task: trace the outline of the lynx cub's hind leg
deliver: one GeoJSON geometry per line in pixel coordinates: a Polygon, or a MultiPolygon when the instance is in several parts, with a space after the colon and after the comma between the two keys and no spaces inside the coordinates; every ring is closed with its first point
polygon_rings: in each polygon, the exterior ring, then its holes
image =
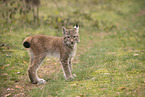
{"type": "Polygon", "coordinates": [[[39,79],[39,77],[37,75],[37,71],[38,69],[45,57],[45,55],[41,56],[43,55],[39,56],[34,56],[34,61],[32,58],[31,61],[33,60],[32,64],[31,65],[28,70],[28,74],[30,79],[32,83],[36,84],[40,84],[45,83],[45,80],[43,79],[39,79]]]}
{"type": "Polygon", "coordinates": [[[30,61],[30,66],[33,64],[34,60],[34,55],[32,51],[31,52],[29,48],[30,61]]]}

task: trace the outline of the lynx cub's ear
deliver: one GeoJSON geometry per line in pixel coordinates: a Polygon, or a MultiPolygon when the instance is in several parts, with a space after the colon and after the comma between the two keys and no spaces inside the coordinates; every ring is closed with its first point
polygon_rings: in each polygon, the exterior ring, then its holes
{"type": "Polygon", "coordinates": [[[76,29],[77,34],[79,31],[79,26],[77,25],[73,27],[75,28],[73,29],[76,29]]]}
{"type": "Polygon", "coordinates": [[[67,29],[64,27],[62,27],[62,34],[65,35],[67,33],[67,29]]]}

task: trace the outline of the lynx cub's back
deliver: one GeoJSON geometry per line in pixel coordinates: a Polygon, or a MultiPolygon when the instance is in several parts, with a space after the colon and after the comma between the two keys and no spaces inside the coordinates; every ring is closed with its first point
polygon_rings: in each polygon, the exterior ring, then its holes
{"type": "Polygon", "coordinates": [[[27,37],[23,42],[23,46],[29,51],[30,57],[30,67],[28,69],[28,74],[30,79],[32,83],[38,84],[45,83],[45,80],[43,79],[39,79],[39,77],[37,75],[37,71],[42,62],[46,56],[51,56],[58,57],[60,59],[62,67],[64,74],[66,80],[72,79],[73,77],[71,73],[71,66],[73,58],[75,55],[77,48],[77,43],[80,42],[79,37],[79,26],[76,25],[73,29],[66,29],[64,26],[62,33],[63,33],[63,37],[58,37],[43,35],[38,35],[27,37]]]}

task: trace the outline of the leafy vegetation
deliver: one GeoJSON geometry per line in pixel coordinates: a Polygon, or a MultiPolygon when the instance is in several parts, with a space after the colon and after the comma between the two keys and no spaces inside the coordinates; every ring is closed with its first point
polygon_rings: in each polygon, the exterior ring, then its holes
{"type": "Polygon", "coordinates": [[[124,97],[128,96],[143,97],[145,96],[145,81],[144,77],[145,73],[145,44],[145,22],[145,11],[144,7],[145,1],[141,0],[135,1],[137,0],[110,0],[112,1],[104,0],[73,0],[69,1],[65,0],[55,2],[46,0],[42,0],[40,8],[40,21],[38,24],[34,22],[32,18],[32,14],[28,14],[27,18],[24,18],[24,20],[17,19],[13,20],[9,23],[3,21],[0,25],[0,77],[1,75],[0,82],[0,95],[3,96],[43,96],[58,96],[62,97],[65,96],[70,97],[101,96],[112,96],[110,97],[119,96],[124,97]],[[61,36],[61,27],[66,26],[69,28],[73,27],[76,23],[80,25],[80,35],[81,41],[78,45],[78,51],[73,63],[73,72],[76,76],[73,81],[65,81],[63,75],[60,64],[58,59],[52,58],[46,58],[39,70],[38,75],[46,80],[47,80],[47,84],[41,85],[35,85],[30,83],[27,76],[27,69],[29,65],[29,57],[27,51],[23,48],[22,43],[27,36],[39,34],[58,36],[61,36]]]}

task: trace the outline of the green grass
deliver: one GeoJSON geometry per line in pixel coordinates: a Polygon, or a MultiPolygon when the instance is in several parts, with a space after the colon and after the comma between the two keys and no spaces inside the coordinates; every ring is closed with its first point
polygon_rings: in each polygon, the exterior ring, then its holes
{"type": "MultiPolygon", "coordinates": [[[[41,20],[39,26],[34,23],[20,22],[13,22],[10,24],[4,23],[0,25],[1,30],[0,35],[0,43],[5,45],[0,47],[0,88],[0,94],[4,96],[8,94],[11,96],[17,95],[24,92],[23,96],[30,96],[34,97],[38,96],[47,97],[52,96],[65,97],[77,97],[75,96],[83,97],[87,96],[92,97],[98,97],[102,96],[109,97],[128,97],[132,96],[139,97],[145,97],[145,81],[144,77],[145,73],[145,28],[144,30],[145,22],[145,14],[142,14],[140,11],[144,10],[144,6],[145,2],[141,0],[137,1],[134,0],[130,1],[126,0],[117,2],[114,0],[112,2],[108,2],[107,0],[102,3],[101,2],[92,0],[91,2],[79,0],[77,3],[72,0],[70,5],[67,1],[63,0],[63,2],[58,2],[58,6],[61,12],[59,12],[55,4],[51,2],[47,5],[46,0],[42,0],[42,6],[40,6],[40,12],[41,20]],[[61,26],[59,21],[55,21],[51,18],[53,22],[52,24],[48,23],[48,16],[58,17],[61,21],[65,21],[65,19],[69,18],[72,24],[79,23],[80,27],[80,35],[81,41],[78,45],[78,49],[76,57],[74,61],[73,68],[73,74],[77,75],[73,81],[65,81],[63,75],[60,65],[58,61],[54,59],[48,60],[46,59],[38,71],[38,75],[42,78],[47,79],[47,84],[43,85],[32,85],[29,81],[27,75],[27,69],[29,65],[29,57],[27,51],[23,48],[22,43],[25,37],[32,35],[40,34],[51,35],[61,35],[61,26]],[[48,9],[50,12],[46,13],[48,9]],[[87,6],[83,6],[84,3],[87,6]],[[61,14],[63,11],[63,16],[61,14]]],[[[28,19],[28,22],[33,21],[28,19]]]]}

